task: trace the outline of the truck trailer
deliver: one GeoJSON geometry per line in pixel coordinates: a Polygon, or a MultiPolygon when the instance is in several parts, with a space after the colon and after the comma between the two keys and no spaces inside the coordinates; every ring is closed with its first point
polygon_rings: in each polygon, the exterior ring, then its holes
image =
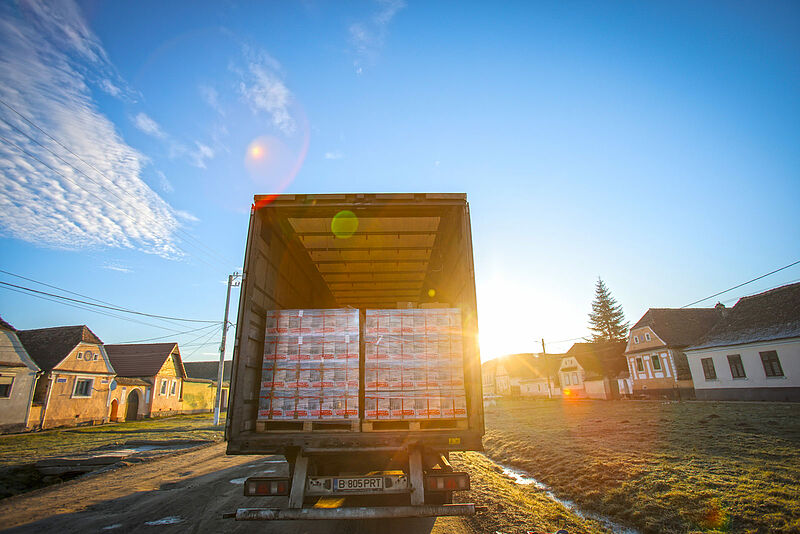
{"type": "Polygon", "coordinates": [[[245,496],[287,496],[289,505],[275,508],[241,508],[231,515],[238,520],[295,519],[351,519],[475,514],[475,504],[453,504],[453,492],[469,490],[469,474],[455,472],[448,461],[450,451],[481,451],[484,426],[474,270],[469,209],[465,193],[400,194],[257,195],[254,199],[246,243],[225,434],[228,455],[284,455],[289,465],[289,477],[250,477],[244,484],[245,496]],[[313,507],[315,500],[327,497],[347,497],[345,506],[313,507]],[[335,386],[341,373],[342,390],[313,390],[313,386],[335,386]],[[375,370],[376,364],[390,375],[386,383],[375,370]],[[393,366],[405,369],[399,376],[393,366]]]}

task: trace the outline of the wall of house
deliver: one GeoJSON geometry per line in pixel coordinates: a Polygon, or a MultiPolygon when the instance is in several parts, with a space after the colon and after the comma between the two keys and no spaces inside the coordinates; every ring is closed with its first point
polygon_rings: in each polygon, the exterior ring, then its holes
{"type": "Polygon", "coordinates": [[[773,400],[800,401],[800,337],[781,342],[754,343],[750,344],[696,351],[687,351],[690,369],[693,377],[697,398],[701,400],[773,400]],[[784,377],[767,377],[759,353],[771,350],[776,351],[783,371],[784,377]],[[733,378],[727,355],[739,354],[746,374],[746,378],[733,378]],[[701,363],[702,358],[712,358],[716,374],[716,380],[706,380],[701,363]]]}
{"type": "Polygon", "coordinates": [[[182,412],[183,406],[181,398],[183,386],[182,375],[174,355],[170,355],[165,362],[153,381],[152,396],[149,413],[150,417],[160,417],[178,414],[182,412]]]}
{"type": "Polygon", "coordinates": [[[7,396],[0,397],[0,433],[24,430],[26,427],[33,390],[35,386],[38,367],[31,359],[13,331],[0,329],[0,373],[5,383],[11,381],[7,396]]]}
{"type": "Polygon", "coordinates": [[[51,428],[61,426],[73,426],[81,424],[96,424],[108,421],[108,412],[110,383],[114,375],[111,371],[105,351],[100,345],[81,343],[61,362],[40,381],[45,381],[45,395],[44,419],[41,428],[51,428]],[[92,386],[87,397],[75,396],[76,382],[82,379],[92,379],[92,386]],[[90,356],[86,359],[87,352],[90,356]]]}
{"type": "MultiPolygon", "coordinates": [[[[183,413],[201,413],[213,411],[216,398],[216,393],[217,389],[215,384],[206,382],[200,382],[184,381],[183,404],[183,413]]],[[[229,398],[228,386],[223,385],[223,402],[229,398]]],[[[226,406],[222,405],[222,411],[226,410],[226,406]]]]}
{"type": "Polygon", "coordinates": [[[644,396],[654,398],[670,398],[681,399],[694,398],[692,380],[682,380],[678,378],[681,374],[681,365],[686,366],[684,353],[662,347],[651,351],[626,354],[629,372],[632,379],[634,396],[644,396]],[[661,370],[656,370],[653,359],[658,354],[661,370]],[[637,362],[639,358],[644,369],[640,372],[637,362]]]}
{"type": "Polygon", "coordinates": [[[644,326],[632,330],[629,336],[626,352],[660,349],[665,347],[666,345],[655,333],[649,326],[644,326]],[[649,335],[650,339],[649,341],[645,338],[649,335]],[[638,343],[634,340],[638,338],[638,343]]]}
{"type": "MultiPolygon", "coordinates": [[[[148,387],[137,385],[126,385],[118,384],[117,388],[111,392],[111,401],[117,400],[118,404],[117,417],[116,422],[122,422],[126,421],[129,396],[132,390],[137,390],[139,395],[139,401],[137,409],[137,415],[136,419],[143,419],[149,415],[148,403],[146,401],[148,387]]],[[[111,414],[111,402],[109,402],[109,418],[111,414]]]]}
{"type": "Polygon", "coordinates": [[[545,398],[549,398],[547,379],[528,379],[520,381],[520,394],[524,397],[545,398]]]}
{"type": "Polygon", "coordinates": [[[612,391],[608,379],[599,379],[595,380],[588,380],[584,382],[585,394],[587,398],[595,399],[608,400],[613,398],[612,391]]]}
{"type": "Polygon", "coordinates": [[[562,359],[558,374],[562,392],[565,397],[586,397],[586,392],[584,382],[585,373],[583,369],[574,357],[566,357],[562,359]]]}

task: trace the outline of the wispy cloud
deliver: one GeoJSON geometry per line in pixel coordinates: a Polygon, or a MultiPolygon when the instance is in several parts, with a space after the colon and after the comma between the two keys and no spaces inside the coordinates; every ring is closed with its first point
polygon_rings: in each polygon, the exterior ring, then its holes
{"type": "Polygon", "coordinates": [[[170,193],[174,192],[174,187],[163,172],[157,170],[157,174],[159,178],[159,185],[162,191],[166,193],[170,193]]]}
{"type": "Polygon", "coordinates": [[[344,154],[340,151],[336,150],[338,151],[329,151],[324,154],[324,158],[330,160],[337,160],[342,159],[344,158],[344,154]]]}
{"type": "Polygon", "coordinates": [[[177,257],[181,255],[172,238],[180,225],[174,210],[140,178],[147,158],[124,142],[111,121],[99,111],[92,98],[90,86],[99,84],[115,71],[97,37],[90,31],[77,6],[69,1],[51,2],[23,1],[15,4],[1,3],[0,12],[0,98],[80,156],[80,160],[26,122],[5,106],[0,106],[0,135],[7,140],[0,144],[0,230],[2,234],[44,246],[73,249],[95,246],[133,248],[167,257],[177,257]]]}
{"type": "Polygon", "coordinates": [[[222,116],[225,116],[225,113],[219,101],[219,96],[218,92],[215,88],[205,85],[201,85],[199,89],[204,102],[222,116]]]}
{"type": "Polygon", "coordinates": [[[404,0],[376,0],[378,10],[368,20],[352,23],[348,28],[350,42],[355,56],[354,65],[357,74],[361,74],[364,68],[374,63],[384,43],[389,24],[398,12],[406,6],[404,0]]]}
{"type": "Polygon", "coordinates": [[[116,263],[106,262],[101,268],[105,269],[125,273],[132,273],[133,270],[126,266],[116,263]]]}
{"type": "Polygon", "coordinates": [[[158,123],[146,114],[141,112],[136,115],[132,119],[135,126],[142,132],[160,139],[164,139],[167,137],[158,123]]]}
{"type": "Polygon", "coordinates": [[[215,151],[205,144],[198,141],[194,141],[194,148],[189,148],[184,144],[175,140],[174,138],[166,133],[156,121],[142,111],[131,118],[136,128],[145,133],[160,140],[165,141],[169,150],[169,155],[171,158],[182,157],[190,164],[199,168],[206,168],[206,162],[215,156],[215,151]]]}
{"type": "Polygon", "coordinates": [[[264,52],[256,53],[245,50],[245,54],[249,58],[246,72],[239,73],[242,77],[239,87],[239,93],[255,114],[266,113],[275,127],[287,135],[293,134],[296,129],[296,123],[290,111],[292,95],[280,77],[280,64],[273,58],[264,52]]]}

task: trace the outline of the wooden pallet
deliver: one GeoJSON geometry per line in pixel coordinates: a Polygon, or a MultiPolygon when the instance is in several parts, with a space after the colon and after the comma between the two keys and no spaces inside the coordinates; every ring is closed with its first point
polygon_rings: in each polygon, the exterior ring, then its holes
{"type": "Polygon", "coordinates": [[[276,420],[256,421],[256,432],[359,432],[360,421],[355,420],[323,420],[319,421],[307,420],[276,420]]]}
{"type": "Polygon", "coordinates": [[[378,432],[401,431],[430,431],[453,430],[464,430],[468,429],[468,419],[431,419],[429,420],[411,420],[407,421],[401,420],[366,421],[362,422],[361,427],[362,432],[378,432]]]}

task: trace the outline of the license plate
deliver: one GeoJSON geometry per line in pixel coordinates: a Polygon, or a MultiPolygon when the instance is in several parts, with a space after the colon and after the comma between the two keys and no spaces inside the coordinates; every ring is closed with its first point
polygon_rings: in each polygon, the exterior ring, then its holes
{"type": "Polygon", "coordinates": [[[383,490],[383,477],[358,477],[356,478],[335,478],[333,486],[335,491],[350,491],[373,490],[383,490]]]}

